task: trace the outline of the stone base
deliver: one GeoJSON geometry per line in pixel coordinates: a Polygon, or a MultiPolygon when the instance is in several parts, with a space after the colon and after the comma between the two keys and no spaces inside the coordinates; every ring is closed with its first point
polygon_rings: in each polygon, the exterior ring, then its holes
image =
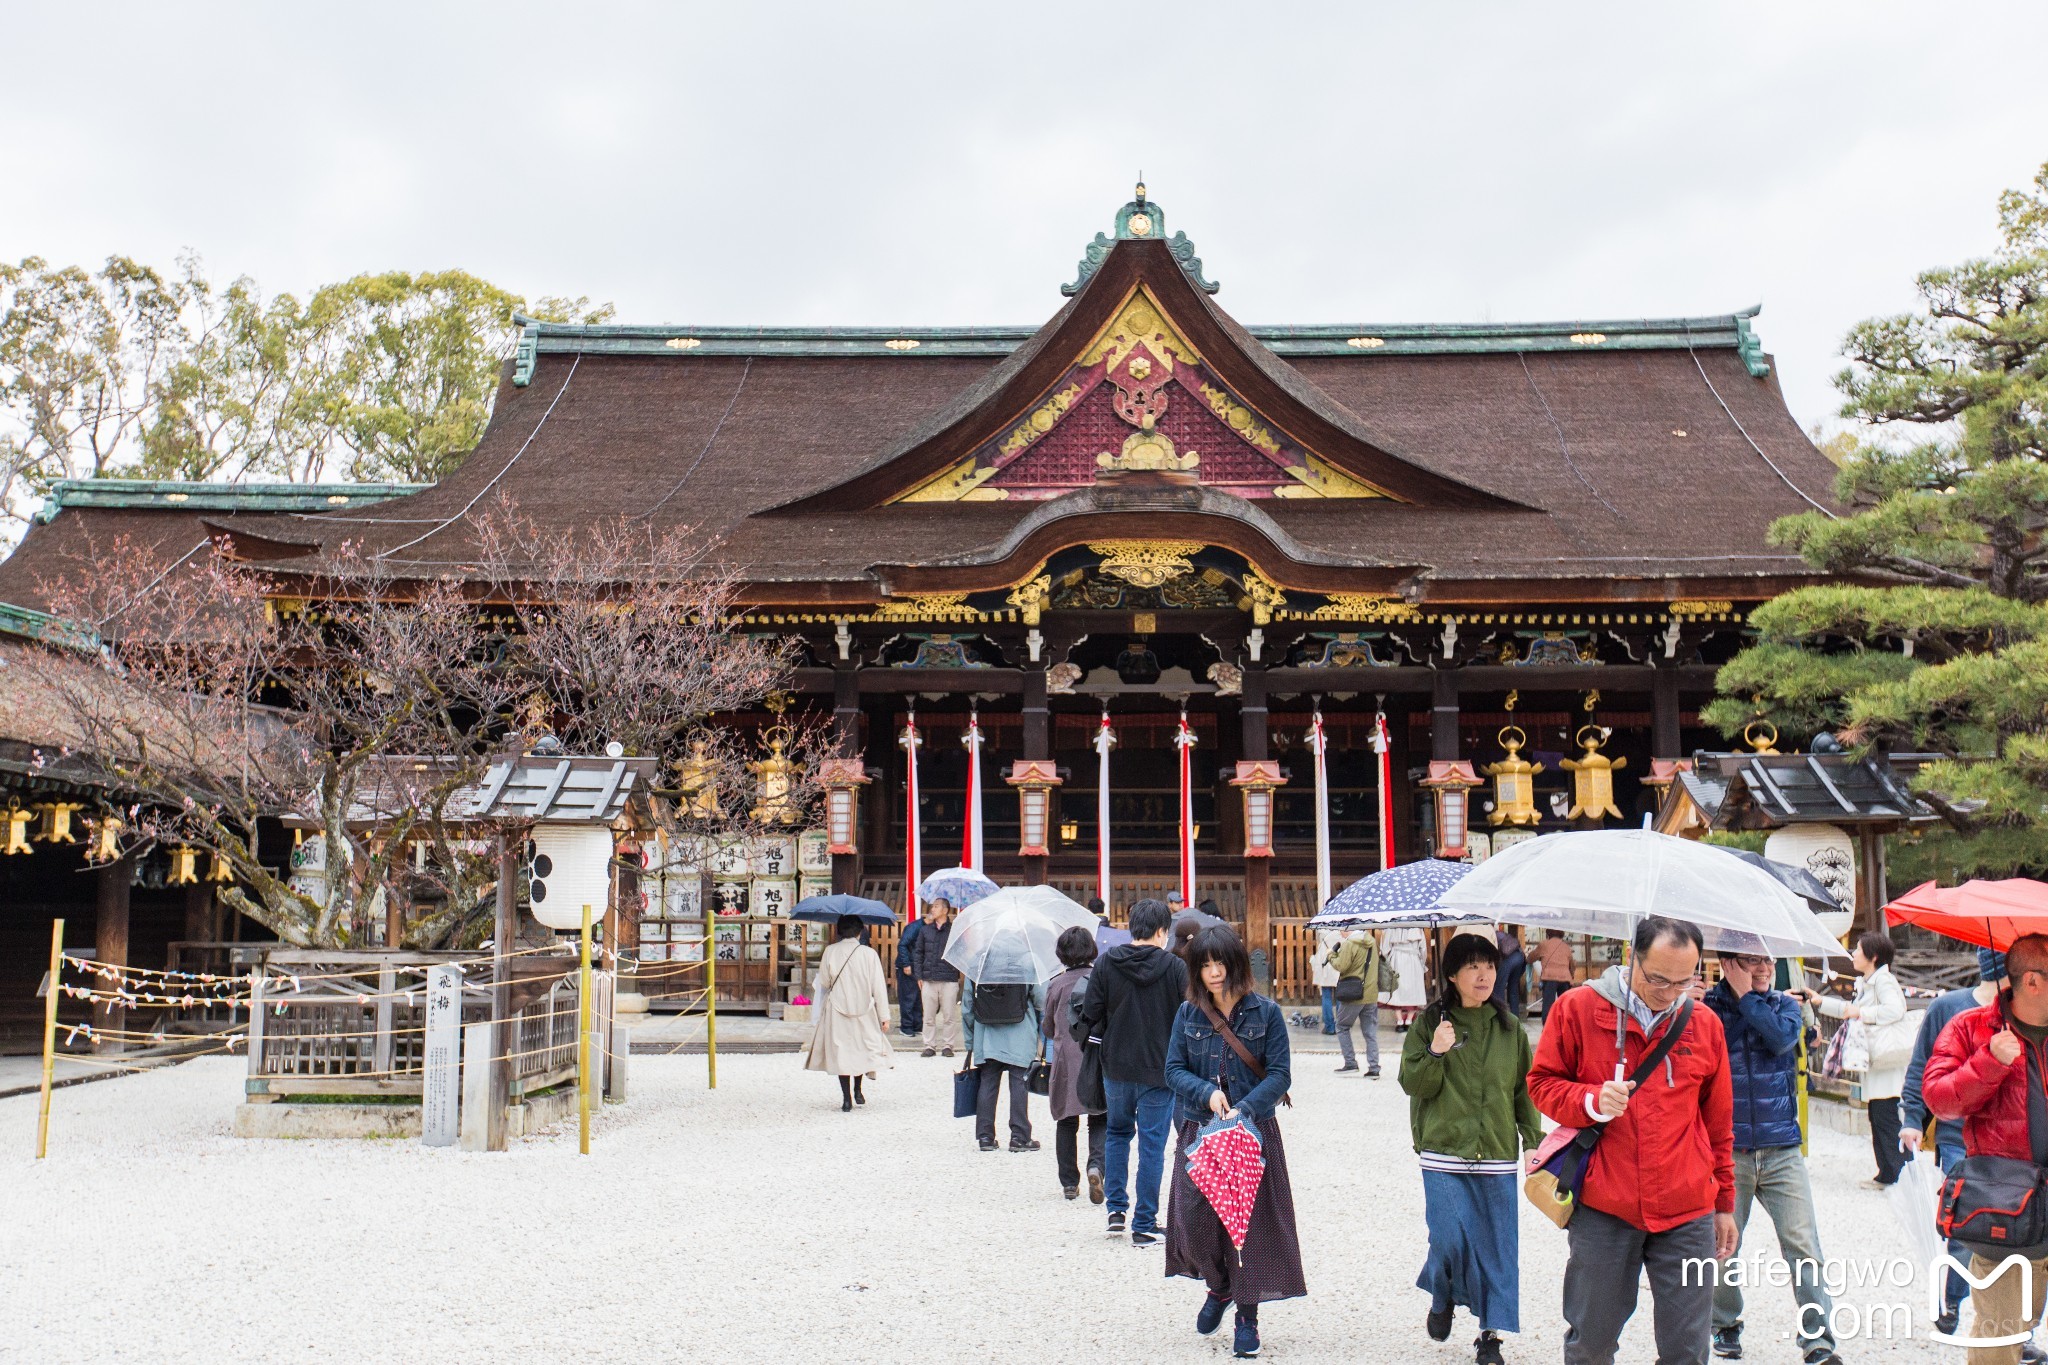
{"type": "Polygon", "coordinates": [[[787,1005],[783,1007],[782,1018],[784,1022],[795,1024],[808,1024],[811,1020],[813,1007],[809,1005],[787,1005]]]}
{"type": "Polygon", "coordinates": [[[646,1014],[649,1008],[647,997],[643,994],[635,992],[621,992],[614,997],[614,1009],[616,1014],[646,1014]]]}
{"type": "MultiPolygon", "coordinates": [[[[295,1103],[240,1104],[233,1113],[232,1130],[235,1136],[249,1138],[335,1139],[419,1139],[423,1130],[419,1105],[295,1103]]],[[[578,1111],[576,1087],[568,1086],[527,1100],[510,1108],[507,1121],[508,1138],[521,1138],[576,1117],[578,1111]]],[[[601,1098],[593,1096],[594,1107],[601,1098]]]]}
{"type": "Polygon", "coordinates": [[[1816,1096],[1809,1098],[1808,1113],[1811,1126],[1867,1137],[1871,1131],[1867,1108],[1816,1096]]]}

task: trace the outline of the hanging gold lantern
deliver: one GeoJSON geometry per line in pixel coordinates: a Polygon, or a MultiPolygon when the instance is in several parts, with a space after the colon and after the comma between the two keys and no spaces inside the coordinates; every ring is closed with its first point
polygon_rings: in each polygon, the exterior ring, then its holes
{"type": "Polygon", "coordinates": [[[194,885],[199,881],[196,864],[198,849],[185,845],[173,846],[170,852],[170,870],[165,880],[168,885],[194,885]]]}
{"type": "Polygon", "coordinates": [[[1527,742],[1527,735],[1518,725],[1508,724],[1497,733],[1497,740],[1507,752],[1505,758],[1487,766],[1482,772],[1493,779],[1495,787],[1494,809],[1487,818],[1490,825],[1535,825],[1541,820],[1533,800],[1533,777],[1544,769],[1542,764],[1532,764],[1520,757],[1520,750],[1527,742]]]}
{"type": "Polygon", "coordinates": [[[41,822],[34,836],[34,841],[63,844],[74,844],[79,842],[78,836],[73,832],[71,822],[73,814],[83,808],[81,804],[59,802],[38,807],[41,822]]]}
{"type": "Polygon", "coordinates": [[[747,764],[758,780],[757,802],[750,811],[751,818],[762,824],[794,824],[799,815],[791,799],[797,764],[785,756],[784,749],[788,739],[787,731],[778,727],[768,733],[770,751],[768,757],[747,764]]]}
{"type": "Polygon", "coordinates": [[[1588,724],[1579,729],[1573,742],[1582,745],[1582,753],[1575,759],[1564,759],[1561,766],[1574,775],[1574,803],[1567,814],[1570,819],[1608,817],[1619,819],[1623,816],[1615,804],[1612,773],[1626,766],[1628,758],[1610,759],[1601,752],[1601,747],[1612,732],[1607,727],[1588,724]]]}
{"type": "Polygon", "coordinates": [[[226,883],[233,881],[233,874],[229,861],[217,852],[210,855],[206,880],[210,883],[226,883]]]}
{"type": "Polygon", "coordinates": [[[682,814],[687,817],[710,819],[722,818],[717,787],[719,763],[709,752],[709,738],[700,734],[692,738],[690,756],[678,763],[678,785],[682,798],[682,814]]]}
{"type": "Polygon", "coordinates": [[[121,856],[120,837],[124,827],[122,822],[111,815],[104,815],[94,822],[93,834],[94,838],[90,861],[97,863],[112,862],[121,856]]]}
{"type": "Polygon", "coordinates": [[[0,816],[4,816],[5,824],[4,842],[0,842],[0,854],[11,855],[28,853],[32,851],[28,835],[28,826],[34,818],[34,811],[20,807],[18,800],[11,799],[7,808],[0,816]]]}

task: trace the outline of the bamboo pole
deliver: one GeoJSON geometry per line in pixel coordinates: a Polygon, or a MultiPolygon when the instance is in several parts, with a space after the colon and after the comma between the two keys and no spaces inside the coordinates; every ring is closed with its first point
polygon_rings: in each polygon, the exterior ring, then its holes
{"type": "Polygon", "coordinates": [[[588,1156],[590,1149],[591,1069],[590,1041],[592,1006],[591,932],[592,928],[591,906],[587,902],[582,906],[580,946],[578,1067],[579,1152],[588,1156]]]}
{"type": "Polygon", "coordinates": [[[58,918],[53,920],[49,972],[46,991],[45,1020],[36,1148],[36,1158],[41,1161],[46,1155],[54,1064],[54,1052],[62,961],[62,949],[65,920],[58,918]]]}

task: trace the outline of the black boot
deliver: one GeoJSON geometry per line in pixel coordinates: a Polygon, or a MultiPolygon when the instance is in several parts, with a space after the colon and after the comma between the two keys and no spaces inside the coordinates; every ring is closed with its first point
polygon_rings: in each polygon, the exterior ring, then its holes
{"type": "Polygon", "coordinates": [[[842,1093],[842,1112],[849,1112],[853,1109],[852,1088],[852,1077],[844,1075],[838,1077],[839,1083],[842,1093]]]}
{"type": "Polygon", "coordinates": [[[856,1075],[852,1081],[852,1095],[855,1105],[865,1105],[865,1099],[862,1087],[862,1078],[856,1075]]]}

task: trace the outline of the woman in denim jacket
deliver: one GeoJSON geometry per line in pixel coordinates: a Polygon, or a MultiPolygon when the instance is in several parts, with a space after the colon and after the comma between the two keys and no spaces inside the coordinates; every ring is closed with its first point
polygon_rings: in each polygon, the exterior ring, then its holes
{"type": "Polygon", "coordinates": [[[1286,1023],[1278,1005],[1253,991],[1250,962],[1243,943],[1226,924],[1204,928],[1187,948],[1188,1000],[1177,1012],[1165,1062],[1165,1079],[1177,1098],[1177,1140],[1171,1179],[1166,1274],[1203,1279],[1209,1291],[1196,1319],[1196,1331],[1206,1335],[1219,1327],[1225,1306],[1236,1305],[1234,1354],[1247,1358],[1259,1352],[1258,1310],[1260,1303],[1306,1295],[1286,1157],[1276,1111],[1291,1085],[1290,1054],[1286,1023]],[[1185,1153],[1203,1123],[1234,1114],[1249,1119],[1260,1135],[1265,1165],[1242,1250],[1235,1249],[1219,1218],[1187,1175],[1185,1153]],[[1260,1068],[1247,1067],[1212,1021],[1209,1010],[1222,1019],[1260,1068]]]}

